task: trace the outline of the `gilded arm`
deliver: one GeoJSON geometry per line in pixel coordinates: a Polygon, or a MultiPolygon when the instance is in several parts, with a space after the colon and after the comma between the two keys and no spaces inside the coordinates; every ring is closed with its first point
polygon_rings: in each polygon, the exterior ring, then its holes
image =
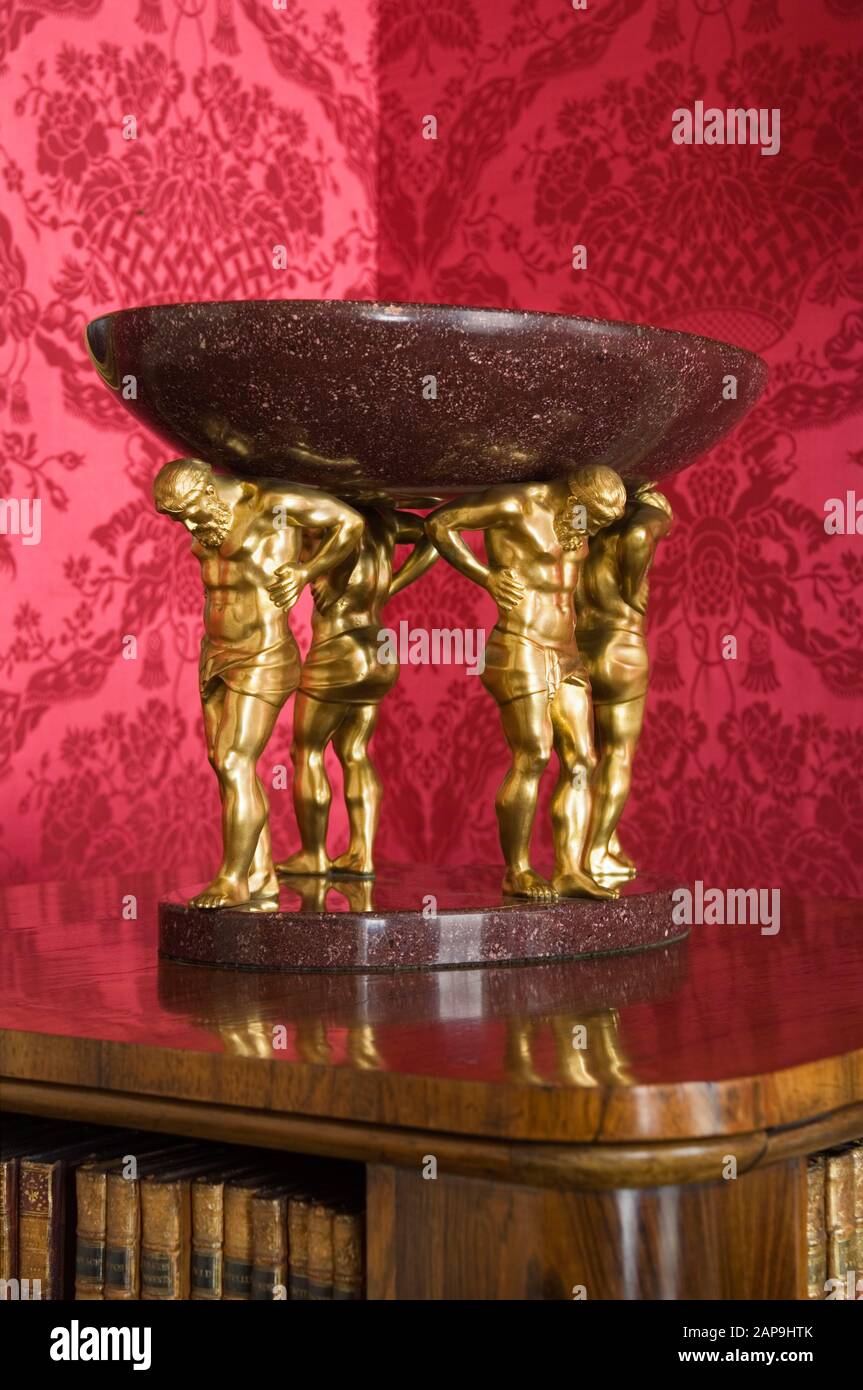
{"type": "Polygon", "coordinates": [[[655,555],[657,544],[671,529],[671,520],[664,512],[655,507],[645,506],[639,510],[625,537],[619,553],[621,596],[629,606],[640,612],[644,612],[644,585],[655,555]]]}
{"type": "Polygon", "coordinates": [[[518,606],[524,591],[524,584],[513,570],[493,570],[475,556],[460,533],[466,530],[488,530],[520,512],[519,499],[506,489],[490,489],[486,492],[473,494],[458,499],[436,510],[426,519],[426,530],[436,548],[456,570],[488,590],[503,610],[518,606]]]}
{"type": "Polygon", "coordinates": [[[397,572],[393,575],[387,598],[391,598],[424,575],[437,560],[438,552],[428,535],[422,518],[414,514],[406,512],[397,512],[396,517],[398,522],[397,543],[413,544],[413,549],[397,572]]]}
{"type": "Polygon", "coordinates": [[[322,544],[301,564],[285,564],[276,569],[276,579],[269,589],[270,596],[277,606],[288,609],[295,604],[303,587],[336,566],[358,547],[364,527],[363,518],[346,503],[327,494],[298,488],[274,494],[274,511],[279,525],[289,525],[322,533],[322,544]]]}

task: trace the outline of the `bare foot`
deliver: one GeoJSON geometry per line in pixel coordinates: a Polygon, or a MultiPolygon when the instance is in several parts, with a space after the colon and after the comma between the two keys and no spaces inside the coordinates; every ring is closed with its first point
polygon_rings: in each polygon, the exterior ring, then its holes
{"type": "Polygon", "coordinates": [[[586,873],[581,871],[556,874],[553,882],[558,894],[563,897],[607,899],[615,899],[619,897],[619,888],[610,886],[606,887],[602,886],[586,873]]]}
{"type": "Polygon", "coordinates": [[[229,906],[237,906],[245,903],[250,899],[247,878],[240,882],[228,876],[222,875],[216,877],[202,892],[188,901],[190,906],[211,910],[229,906]]]}
{"type": "Polygon", "coordinates": [[[276,872],[285,875],[307,875],[320,876],[328,873],[330,865],[327,856],[323,853],[316,853],[312,851],[300,850],[275,866],[276,872]]]}
{"type": "Polygon", "coordinates": [[[528,899],[532,901],[551,903],[557,900],[557,891],[549,881],[531,869],[518,871],[510,869],[506,873],[502,887],[503,895],[528,899]]]}
{"type": "Polygon", "coordinates": [[[332,861],[330,871],[333,876],[353,876],[367,878],[375,877],[375,869],[372,859],[363,851],[350,849],[332,861]]]}
{"type": "Polygon", "coordinates": [[[617,879],[628,880],[635,877],[637,870],[633,862],[614,854],[610,851],[594,851],[588,857],[588,867],[590,876],[599,881],[606,879],[617,879]]]}

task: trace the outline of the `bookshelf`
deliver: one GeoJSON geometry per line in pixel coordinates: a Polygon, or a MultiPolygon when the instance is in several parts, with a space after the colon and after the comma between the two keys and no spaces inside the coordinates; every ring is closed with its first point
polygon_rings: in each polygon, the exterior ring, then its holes
{"type": "Polygon", "coordinates": [[[863,1135],[863,904],[850,901],[783,901],[781,932],[770,938],[749,927],[697,928],[689,942],[648,952],[541,966],[380,974],[244,974],[161,962],[156,957],[156,902],[168,879],[154,875],[15,887],[0,892],[0,1097],[6,1110],[356,1161],[366,1166],[367,1290],[370,1299],[569,1299],[581,1287],[589,1298],[806,1298],[807,1156],[863,1135]],[[121,905],[133,894],[138,919],[124,920],[121,905]]]}

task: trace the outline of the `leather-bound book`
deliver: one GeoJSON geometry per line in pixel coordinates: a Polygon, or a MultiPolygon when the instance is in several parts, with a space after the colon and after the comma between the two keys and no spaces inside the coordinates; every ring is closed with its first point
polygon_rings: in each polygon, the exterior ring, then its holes
{"type": "Polygon", "coordinates": [[[109,1301],[126,1301],[140,1299],[141,1211],[140,1186],[145,1177],[177,1165],[182,1160],[189,1159],[203,1152],[197,1144],[176,1145],[167,1152],[138,1156],[136,1176],[125,1176],[123,1162],[110,1167],[107,1174],[106,1195],[106,1241],[104,1298],[109,1301]]]}
{"type": "Polygon", "coordinates": [[[36,1150],[46,1148],[52,1141],[57,1142],[56,1126],[54,1122],[25,1125],[8,1123],[13,1117],[4,1117],[3,1141],[0,1145],[0,1278],[8,1281],[18,1278],[18,1204],[20,1160],[36,1150]]]}
{"type": "Polygon", "coordinates": [[[251,1298],[257,1301],[272,1300],[286,1297],[289,1281],[288,1248],[288,1210],[290,1198],[296,1191],[296,1184],[262,1188],[252,1199],[252,1259],[251,1298]]]}
{"type": "Polygon", "coordinates": [[[814,1155],[807,1161],[807,1261],[808,1299],[821,1300],[825,1299],[827,1272],[827,1238],[825,1208],[825,1160],[823,1155],[814,1155]]]}
{"type": "Polygon", "coordinates": [[[42,1300],[61,1300],[72,1295],[74,1286],[75,1224],[75,1168],[89,1157],[116,1151],[126,1138],[121,1131],[95,1130],[93,1136],[21,1159],[19,1174],[19,1281],[28,1280],[31,1291],[38,1284],[42,1300]]]}
{"type": "Polygon", "coordinates": [[[262,1171],[256,1176],[230,1179],[226,1185],[224,1196],[224,1231],[223,1300],[230,1301],[250,1300],[252,1295],[252,1261],[253,1257],[252,1202],[255,1195],[261,1188],[279,1180],[281,1174],[271,1171],[262,1171]]]}
{"type": "Polygon", "coordinates": [[[113,1157],[106,1160],[91,1160],[81,1165],[76,1172],[77,1221],[76,1232],[75,1300],[104,1300],[105,1263],[105,1240],[107,1172],[118,1161],[113,1157]]]}
{"type": "Polygon", "coordinates": [[[192,1296],[192,1183],[201,1177],[207,1177],[224,1170],[228,1155],[224,1148],[215,1147],[191,1161],[147,1175],[140,1185],[140,1297],[155,1300],[176,1300],[192,1296]]]}
{"type": "Polygon", "coordinates": [[[308,1300],[308,1261],[309,1213],[314,1200],[308,1192],[298,1192],[289,1200],[288,1219],[289,1274],[289,1297],[293,1300],[308,1300]]]}
{"type": "Polygon", "coordinates": [[[257,1165],[246,1163],[223,1168],[216,1172],[200,1175],[193,1180],[191,1187],[192,1246],[191,1259],[191,1300],[221,1301],[223,1294],[224,1228],[224,1196],[226,1183],[233,1178],[241,1178],[260,1171],[257,1165]]]}
{"type": "Polygon", "coordinates": [[[226,1163],[224,1151],[218,1150],[204,1158],[144,1176],[140,1187],[141,1209],[141,1246],[140,1267],[142,1300],[184,1300],[190,1298],[191,1232],[191,1183],[198,1176],[211,1174],[226,1163]]]}
{"type": "Polygon", "coordinates": [[[192,1243],[190,1285],[190,1297],[194,1300],[221,1300],[223,1284],[224,1204],[225,1175],[200,1176],[193,1181],[191,1189],[192,1243]]]}
{"type": "MultiPolygon", "coordinates": [[[[80,1301],[105,1299],[107,1199],[107,1181],[109,1170],[118,1168],[119,1155],[115,1153],[112,1157],[86,1162],[76,1170],[77,1215],[75,1261],[75,1298],[80,1301]]],[[[124,1150],[146,1160],[173,1155],[181,1141],[158,1141],[154,1147],[153,1136],[137,1133],[130,1135],[124,1150]]]]}
{"type": "Polygon", "coordinates": [[[853,1255],[853,1263],[857,1284],[857,1298],[863,1297],[863,1139],[853,1144],[851,1150],[852,1165],[854,1176],[854,1217],[855,1233],[853,1255]]]}
{"type": "Polygon", "coordinates": [[[18,1186],[20,1153],[2,1152],[0,1156],[0,1278],[8,1281],[17,1278],[18,1266],[18,1186]]]}
{"type": "Polygon", "coordinates": [[[188,1299],[190,1291],[189,1270],[191,1236],[190,1182],[173,1173],[164,1176],[150,1175],[143,1179],[140,1190],[141,1206],[141,1244],[140,1267],[142,1300],[164,1300],[188,1299]]]}
{"type": "Polygon", "coordinates": [[[333,1273],[332,1300],[361,1300],[364,1296],[365,1255],[364,1250],[364,1210],[358,1205],[345,1203],[337,1207],[333,1214],[332,1236],[333,1246],[333,1273]]]}
{"type": "Polygon", "coordinates": [[[836,1282],[833,1286],[833,1297],[840,1300],[847,1299],[847,1273],[853,1268],[852,1261],[856,1236],[854,1218],[854,1163],[851,1150],[846,1149],[827,1153],[826,1160],[825,1206],[827,1231],[827,1278],[836,1282]]]}
{"type": "Polygon", "coordinates": [[[317,1200],[309,1207],[308,1224],[308,1259],[307,1272],[309,1300],[331,1300],[333,1295],[333,1207],[330,1202],[317,1200]]]}

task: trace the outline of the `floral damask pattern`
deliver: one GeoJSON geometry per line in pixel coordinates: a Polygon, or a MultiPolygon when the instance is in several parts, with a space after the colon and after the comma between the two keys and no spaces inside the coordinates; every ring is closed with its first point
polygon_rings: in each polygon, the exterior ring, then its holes
{"type": "Polygon", "coordinates": [[[148,484],[166,451],[132,427],[87,363],[82,332],[87,319],[109,307],[192,298],[368,295],[373,291],[374,215],[363,143],[372,139],[373,81],[366,59],[371,17],[363,5],[344,15],[332,6],[276,12],[255,5],[255,25],[232,0],[206,0],[193,6],[162,0],[118,7],[101,0],[36,0],[0,7],[0,61],[5,63],[0,171],[6,190],[0,237],[0,496],[42,503],[41,544],[28,546],[18,534],[0,534],[0,567],[8,588],[0,641],[0,768],[4,814],[0,845],[0,877],[60,876],[162,863],[203,871],[211,857],[217,802],[202,750],[194,679],[201,603],[198,577],[186,547],[152,512],[148,484]],[[290,79],[273,70],[292,45],[301,59],[290,79]],[[124,637],[136,640],[135,661],[123,660],[124,637]],[[365,112],[350,130],[345,110],[365,112]],[[333,100],[328,116],[317,95],[333,100]]]}
{"type": "MultiPolygon", "coordinates": [[[[854,6],[796,5],[787,0],[614,0],[578,14],[537,0],[510,7],[480,7],[482,39],[470,53],[438,47],[422,66],[407,52],[382,73],[380,277],[385,294],[629,318],[727,338],[765,354],[772,368],[769,393],[741,430],[669,486],[677,523],[656,564],[651,601],[652,695],[623,837],[636,856],[662,874],[736,884],[759,882],[839,894],[863,891],[856,801],[863,774],[862,538],[825,533],[824,503],[862,485],[855,423],[863,405],[861,185],[858,173],[863,34],[847,26],[854,6]],[[701,99],[708,105],[780,108],[780,153],[764,157],[753,146],[677,147],[670,139],[672,111],[701,99]],[[408,159],[423,112],[437,114],[439,136],[431,152],[408,159]],[[575,244],[587,247],[588,269],[574,272],[570,255],[575,244]],[[728,636],[736,641],[736,660],[723,657],[728,636]]],[[[425,689],[432,712],[424,748],[454,748],[419,784],[429,815],[417,831],[417,851],[445,842],[461,863],[496,850],[491,801],[506,761],[485,694],[464,681],[425,689]]],[[[395,731],[403,685],[394,692],[387,718],[395,731]]],[[[407,835],[402,821],[386,842],[400,851],[407,835]]],[[[466,613],[478,611],[466,584],[458,592],[466,613]]],[[[452,581],[434,573],[427,588],[452,581]]]]}
{"type": "MultiPolygon", "coordinates": [[[[669,487],[677,523],[656,565],[651,601],[652,693],[624,839],[661,876],[863,892],[861,537],[824,531],[824,502],[863,487],[856,423],[863,393],[863,122],[863,4],[858,0],[613,0],[578,11],[555,0],[359,0],[347,6],[289,0],[284,9],[254,0],[142,0],[121,10],[103,0],[0,0],[0,171],[6,190],[0,232],[0,496],[42,501],[42,543],[0,534],[6,601],[0,639],[0,794],[8,811],[0,839],[0,876],[9,880],[151,867],[202,870],[212,861],[217,797],[203,757],[194,684],[200,599],[196,571],[182,540],[151,513],[147,486],[166,451],[132,427],[85,362],[82,325],[105,307],[188,298],[381,297],[525,307],[637,320],[724,337],[765,354],[772,370],[767,396],[738,432],[669,487]],[[752,146],[680,147],[670,141],[672,110],[695,102],[781,110],[781,150],[768,157],[752,146]],[[587,247],[587,269],[572,270],[573,245],[587,247]],[[437,140],[422,139],[427,115],[437,120],[437,140]],[[137,638],[136,660],[122,659],[127,636],[137,638]]],[[[495,709],[478,682],[453,668],[406,669],[383,709],[375,749],[387,791],[380,846],[387,857],[468,864],[498,859],[492,797],[506,760],[495,709]]],[[[392,623],[490,626],[488,597],[442,565],[391,605],[392,623]]],[[[288,790],[272,794],[278,847],[293,844],[288,790]]],[[[273,763],[288,762],[289,717],[271,746],[273,763]]],[[[296,620],[304,641],[307,603],[296,620]]]]}

